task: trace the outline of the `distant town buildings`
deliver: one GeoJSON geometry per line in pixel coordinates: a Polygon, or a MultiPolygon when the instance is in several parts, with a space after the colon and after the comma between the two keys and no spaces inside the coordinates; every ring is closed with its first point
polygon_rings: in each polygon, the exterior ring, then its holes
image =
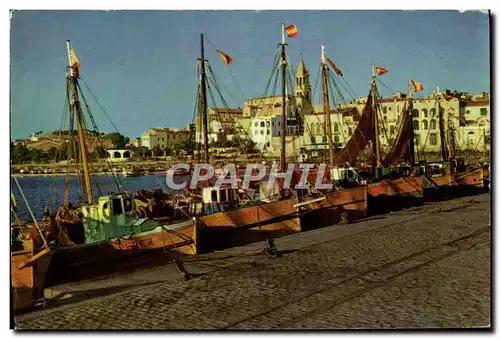
{"type": "Polygon", "coordinates": [[[141,146],[148,148],[149,150],[153,150],[158,148],[162,150],[183,146],[182,145],[186,142],[192,137],[192,129],[190,125],[185,128],[151,128],[145,131],[140,138],[140,142],[141,146]]]}
{"type": "MultiPolygon", "coordinates": [[[[242,130],[237,127],[239,126],[238,121],[242,118],[243,110],[240,108],[209,108],[207,112],[208,130],[208,142],[213,143],[231,140],[242,130]]],[[[195,139],[197,143],[202,143],[202,123],[199,114],[195,120],[195,125],[196,135],[195,139]]]]}

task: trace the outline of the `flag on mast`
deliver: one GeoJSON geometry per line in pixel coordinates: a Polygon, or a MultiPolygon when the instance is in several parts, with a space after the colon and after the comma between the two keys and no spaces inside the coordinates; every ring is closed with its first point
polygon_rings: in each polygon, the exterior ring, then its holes
{"type": "Polygon", "coordinates": [[[414,80],[410,79],[410,81],[414,88],[415,92],[419,92],[423,90],[424,88],[423,84],[420,83],[414,80]]]}
{"type": "Polygon", "coordinates": [[[383,67],[377,66],[375,68],[378,75],[382,75],[388,73],[388,69],[383,67]]]}
{"type": "Polygon", "coordinates": [[[221,51],[217,49],[218,50],[216,50],[223,61],[226,65],[228,65],[232,63],[233,59],[228,55],[221,51]]]}
{"type": "Polygon", "coordinates": [[[72,74],[75,79],[79,79],[79,70],[80,64],[75,51],[72,46],[71,48],[70,46],[70,61],[71,65],[70,66],[72,70],[72,74]]]}
{"type": "Polygon", "coordinates": [[[296,37],[298,33],[298,30],[296,26],[292,24],[292,25],[287,26],[285,29],[287,36],[291,38],[294,37],[296,37]]]}
{"type": "Polygon", "coordinates": [[[335,71],[337,75],[342,76],[343,76],[343,73],[341,71],[332,60],[327,57],[326,58],[327,60],[332,67],[335,71]]]}

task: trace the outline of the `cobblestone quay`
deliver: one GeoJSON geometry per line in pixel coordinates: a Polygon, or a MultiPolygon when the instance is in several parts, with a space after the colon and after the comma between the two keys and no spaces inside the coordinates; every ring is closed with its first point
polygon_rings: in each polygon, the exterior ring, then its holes
{"type": "Polygon", "coordinates": [[[490,194],[478,196],[431,204],[373,218],[352,224],[334,226],[281,238],[275,244],[284,254],[278,258],[272,258],[256,251],[262,243],[185,260],[185,268],[194,276],[184,282],[171,264],[98,279],[54,287],[51,292],[60,295],[61,301],[45,309],[16,316],[16,329],[301,329],[378,328],[411,327],[490,327],[490,194]],[[245,251],[250,251],[249,255],[240,255],[245,251]]]}

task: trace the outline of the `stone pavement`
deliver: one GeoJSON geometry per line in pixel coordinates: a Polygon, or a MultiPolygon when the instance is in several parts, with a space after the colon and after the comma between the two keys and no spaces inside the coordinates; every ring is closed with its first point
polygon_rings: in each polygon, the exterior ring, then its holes
{"type": "Polygon", "coordinates": [[[339,225],[288,236],[277,240],[276,244],[284,255],[278,258],[271,258],[257,251],[264,244],[256,244],[185,260],[186,269],[195,276],[187,281],[181,280],[173,265],[150,268],[90,281],[68,284],[50,289],[53,295],[58,294],[62,301],[46,309],[16,316],[16,328],[23,329],[308,329],[423,327],[490,327],[490,194],[425,205],[347,225],[339,225]],[[253,252],[245,256],[241,252],[253,252]]]}

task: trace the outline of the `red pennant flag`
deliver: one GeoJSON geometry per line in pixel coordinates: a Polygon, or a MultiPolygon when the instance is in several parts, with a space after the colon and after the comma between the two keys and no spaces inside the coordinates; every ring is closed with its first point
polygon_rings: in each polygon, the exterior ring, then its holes
{"type": "Polygon", "coordinates": [[[415,92],[419,92],[423,90],[424,88],[424,86],[420,83],[411,79],[410,80],[410,81],[414,88],[415,92]]]}
{"type": "Polygon", "coordinates": [[[329,63],[335,71],[337,75],[342,76],[343,76],[343,74],[333,61],[327,57],[328,58],[326,58],[329,63]]]}
{"type": "Polygon", "coordinates": [[[382,75],[388,73],[388,69],[386,68],[381,67],[377,66],[376,67],[376,71],[378,75],[382,75]]]}
{"type": "Polygon", "coordinates": [[[298,33],[298,30],[296,26],[295,25],[291,25],[287,27],[286,26],[285,30],[288,37],[296,37],[298,33]]]}
{"type": "Polygon", "coordinates": [[[233,59],[228,55],[219,50],[216,50],[225,64],[227,65],[232,63],[233,59]]]}

